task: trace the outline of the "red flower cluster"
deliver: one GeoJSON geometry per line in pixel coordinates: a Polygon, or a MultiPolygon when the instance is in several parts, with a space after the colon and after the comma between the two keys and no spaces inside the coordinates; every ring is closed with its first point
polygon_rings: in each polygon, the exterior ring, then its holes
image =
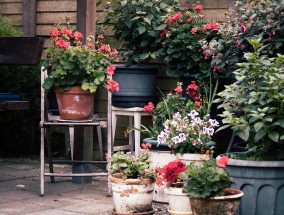
{"type": "Polygon", "coordinates": [[[179,93],[182,93],[183,89],[182,88],[182,83],[178,82],[178,86],[173,90],[178,94],[179,93]]]}
{"type": "Polygon", "coordinates": [[[218,30],[219,26],[219,24],[218,23],[211,22],[207,23],[206,25],[204,25],[202,29],[205,31],[208,30],[218,30]]]}
{"type": "Polygon", "coordinates": [[[200,88],[196,85],[196,81],[191,81],[191,84],[187,86],[189,87],[186,88],[187,93],[186,91],[186,95],[187,94],[195,101],[195,105],[198,106],[202,105],[201,104],[201,97],[198,91],[199,89],[200,88]]]}
{"type": "Polygon", "coordinates": [[[170,162],[161,169],[161,172],[163,176],[167,183],[168,182],[173,182],[171,183],[177,182],[178,177],[179,173],[184,172],[186,169],[185,165],[179,160],[175,160],[175,161],[170,162]]]}
{"type": "Polygon", "coordinates": [[[119,90],[119,84],[115,81],[111,79],[107,80],[107,82],[106,89],[112,92],[118,92],[119,90]]]}
{"type": "Polygon", "coordinates": [[[180,12],[176,13],[175,15],[171,16],[168,18],[167,17],[166,24],[169,23],[174,23],[182,17],[182,13],[180,12]]]}
{"type": "Polygon", "coordinates": [[[144,109],[144,112],[152,112],[153,111],[155,107],[153,103],[151,102],[149,102],[147,106],[146,104],[143,109],[144,109]]]}
{"type": "Polygon", "coordinates": [[[80,39],[84,38],[83,37],[83,36],[79,31],[75,31],[74,33],[69,29],[65,27],[60,30],[56,27],[50,31],[51,39],[58,47],[67,49],[71,44],[70,42],[70,38],[74,38],[74,45],[75,43],[78,47],[81,43],[80,39]]]}
{"type": "Polygon", "coordinates": [[[204,9],[203,8],[201,4],[198,4],[194,9],[195,11],[200,12],[204,9]]]}
{"type": "Polygon", "coordinates": [[[226,156],[222,156],[222,157],[217,160],[216,159],[216,164],[217,166],[222,168],[226,168],[227,165],[229,161],[229,158],[226,156]]]}

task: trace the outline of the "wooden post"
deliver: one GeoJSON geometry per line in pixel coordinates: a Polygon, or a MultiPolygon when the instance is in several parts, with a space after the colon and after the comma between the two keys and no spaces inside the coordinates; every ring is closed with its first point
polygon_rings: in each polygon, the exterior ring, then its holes
{"type": "Polygon", "coordinates": [[[32,37],[36,35],[36,17],[37,5],[37,1],[35,0],[23,0],[23,25],[25,36],[32,37]]]}
{"type": "MultiPolygon", "coordinates": [[[[96,30],[96,0],[77,0],[77,28],[85,37],[85,38],[90,34],[94,34],[95,36],[96,30]]],[[[87,42],[84,39],[83,43],[87,42]]]]}

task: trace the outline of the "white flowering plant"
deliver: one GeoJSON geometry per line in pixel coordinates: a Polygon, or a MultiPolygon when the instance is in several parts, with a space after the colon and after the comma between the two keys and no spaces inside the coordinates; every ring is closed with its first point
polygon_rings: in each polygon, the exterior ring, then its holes
{"type": "Polygon", "coordinates": [[[208,144],[211,140],[211,138],[215,132],[215,128],[219,126],[219,122],[215,119],[211,119],[209,114],[207,114],[202,117],[200,113],[193,109],[191,112],[184,116],[180,112],[176,112],[171,119],[166,120],[164,124],[164,129],[158,136],[158,144],[167,142],[169,147],[176,153],[190,153],[211,154],[214,147],[210,144],[208,144]]]}

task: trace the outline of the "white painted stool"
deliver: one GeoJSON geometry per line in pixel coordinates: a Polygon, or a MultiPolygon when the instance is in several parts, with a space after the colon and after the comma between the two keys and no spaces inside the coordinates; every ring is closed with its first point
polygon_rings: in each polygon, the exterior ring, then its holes
{"type": "MultiPolygon", "coordinates": [[[[127,108],[116,107],[112,106],[111,108],[112,118],[112,143],[113,141],[114,143],[117,118],[118,115],[123,116],[129,116],[129,126],[133,125],[135,128],[140,129],[141,125],[141,120],[142,116],[149,116],[149,112],[144,112],[143,108],[139,107],[127,108]],[[134,119],[134,125],[133,122],[133,117],[134,119]]],[[[113,147],[113,151],[124,150],[129,150],[133,153],[133,135],[131,131],[129,134],[129,141],[128,145],[120,146],[113,147]]],[[[134,130],[134,140],[135,156],[138,156],[141,142],[140,141],[140,131],[136,130],[134,130]]]]}

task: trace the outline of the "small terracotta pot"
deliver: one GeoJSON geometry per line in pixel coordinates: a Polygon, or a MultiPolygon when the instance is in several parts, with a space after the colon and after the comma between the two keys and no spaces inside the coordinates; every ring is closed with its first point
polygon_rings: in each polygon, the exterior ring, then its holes
{"type": "Polygon", "coordinates": [[[55,89],[60,117],[61,119],[68,120],[85,120],[91,118],[93,113],[92,114],[94,102],[94,93],[90,93],[90,91],[84,91],[81,87],[77,86],[75,86],[70,89],[71,90],[65,91],[62,90],[57,87],[55,89]]]}

